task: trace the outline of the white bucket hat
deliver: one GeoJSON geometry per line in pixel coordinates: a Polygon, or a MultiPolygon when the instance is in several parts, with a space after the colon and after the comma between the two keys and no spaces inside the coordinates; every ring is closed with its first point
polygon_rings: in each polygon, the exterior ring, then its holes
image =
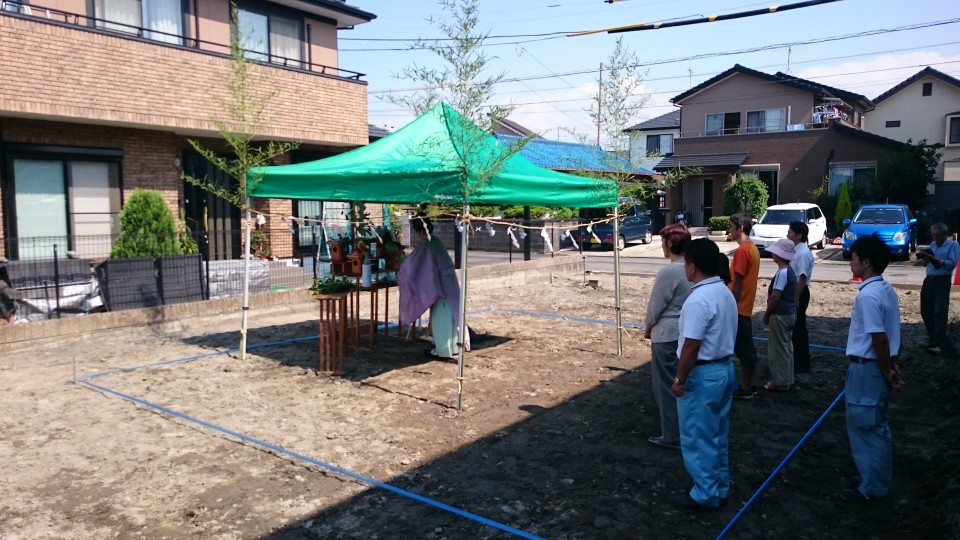
{"type": "Polygon", "coordinates": [[[787,261],[791,261],[795,255],[795,244],[790,240],[783,237],[765,250],[787,261]]]}

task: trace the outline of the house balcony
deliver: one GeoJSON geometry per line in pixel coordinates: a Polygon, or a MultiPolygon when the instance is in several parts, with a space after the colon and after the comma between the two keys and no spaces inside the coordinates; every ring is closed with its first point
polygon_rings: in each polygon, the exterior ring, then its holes
{"type": "MultiPolygon", "coordinates": [[[[137,28],[105,28],[90,16],[47,9],[36,3],[27,6],[1,0],[5,4],[0,11],[0,63],[0,116],[88,124],[108,125],[171,132],[191,137],[219,136],[214,120],[225,118],[219,101],[227,97],[225,84],[233,66],[228,44],[181,37],[176,44],[140,37],[151,32],[137,28]]],[[[264,91],[276,91],[267,112],[270,122],[259,134],[260,139],[299,141],[310,145],[355,146],[367,144],[367,86],[363,74],[313,63],[310,59],[292,61],[267,55],[250,64],[250,72],[264,91]]]]}

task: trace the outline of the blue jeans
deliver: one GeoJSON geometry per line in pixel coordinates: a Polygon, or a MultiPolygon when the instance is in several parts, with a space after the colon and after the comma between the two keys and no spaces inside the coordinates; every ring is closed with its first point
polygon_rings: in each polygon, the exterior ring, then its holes
{"type": "Polygon", "coordinates": [[[874,361],[863,364],[851,363],[848,368],[845,381],[846,418],[847,430],[853,460],[862,479],[859,489],[862,494],[868,496],[886,496],[889,492],[892,476],[892,437],[889,425],[889,388],[880,370],[878,362],[874,361]]]}
{"type": "Polygon", "coordinates": [[[679,417],[681,448],[685,466],[694,483],[690,493],[691,498],[701,504],[714,507],[719,506],[719,499],[728,497],[729,488],[729,414],[734,386],[734,368],[731,360],[697,366],[690,372],[685,383],[684,395],[676,399],[679,417]]]}

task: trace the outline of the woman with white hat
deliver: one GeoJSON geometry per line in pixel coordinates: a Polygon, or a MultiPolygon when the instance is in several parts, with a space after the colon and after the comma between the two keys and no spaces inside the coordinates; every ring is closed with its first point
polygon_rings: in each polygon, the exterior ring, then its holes
{"type": "Polygon", "coordinates": [[[763,388],[769,391],[780,392],[789,391],[794,383],[794,369],[793,362],[794,354],[792,338],[793,329],[796,322],[796,295],[797,277],[789,264],[795,253],[795,245],[790,239],[782,238],[767,249],[779,269],[771,281],[768,291],[767,304],[763,319],[764,323],[769,326],[768,357],[771,379],[763,388]]]}

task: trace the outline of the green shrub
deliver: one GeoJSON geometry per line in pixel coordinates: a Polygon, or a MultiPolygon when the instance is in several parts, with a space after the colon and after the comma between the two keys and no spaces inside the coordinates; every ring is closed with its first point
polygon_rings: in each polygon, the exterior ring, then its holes
{"type": "Polygon", "coordinates": [[[758,219],[767,207],[769,196],[766,185],[753,172],[741,175],[732,183],[725,188],[723,194],[724,212],[729,215],[741,212],[745,212],[758,219]]]}
{"type": "MultiPolygon", "coordinates": [[[[549,219],[569,219],[577,217],[579,213],[577,209],[572,208],[556,207],[533,206],[530,210],[531,219],[542,219],[549,214],[549,219]]],[[[508,219],[523,219],[523,206],[509,206],[504,209],[502,213],[503,218],[508,219]]]]}
{"type": "Polygon", "coordinates": [[[726,231],[729,226],[729,216],[714,216],[708,219],[708,229],[711,231],[726,231]]]}
{"type": "Polygon", "coordinates": [[[128,198],[120,214],[120,234],[117,238],[110,253],[110,258],[118,259],[142,257],[156,258],[161,256],[182,254],[181,244],[172,214],[159,192],[145,189],[137,189],[128,198]]]}

